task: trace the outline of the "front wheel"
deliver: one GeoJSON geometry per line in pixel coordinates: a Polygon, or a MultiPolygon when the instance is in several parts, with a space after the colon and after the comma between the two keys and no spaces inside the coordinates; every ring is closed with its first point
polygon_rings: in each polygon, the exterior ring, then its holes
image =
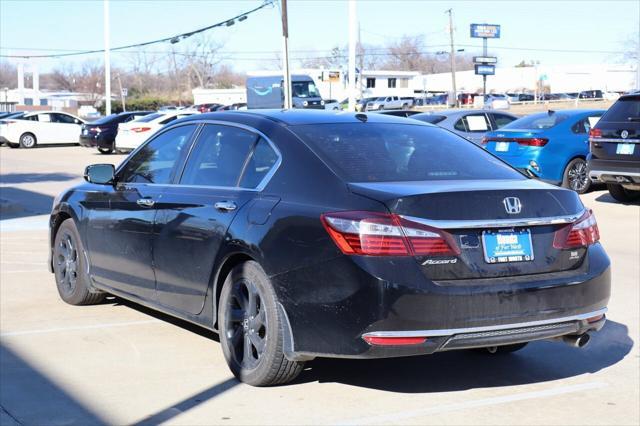
{"type": "Polygon", "coordinates": [[[101,154],[106,155],[110,154],[114,151],[113,150],[112,148],[108,148],[98,147],[98,150],[101,154]]]}
{"type": "Polygon", "coordinates": [[[62,299],[67,303],[74,305],[86,305],[100,303],[104,298],[106,294],[94,290],[90,288],[90,278],[87,269],[86,260],[82,246],[81,240],[73,219],[69,218],[64,221],[59,227],[54,239],[53,256],[53,268],[58,291],[62,299]]]}
{"type": "Polygon", "coordinates": [[[567,166],[564,173],[563,178],[562,186],[571,189],[580,194],[584,194],[590,189],[591,183],[588,174],[587,162],[581,158],[574,158],[567,166]]]}
{"type": "Polygon", "coordinates": [[[220,340],[225,358],[233,374],[241,381],[254,386],[266,386],[286,383],[291,381],[302,371],[304,363],[287,360],[283,354],[284,336],[284,319],[278,309],[277,298],[268,278],[258,263],[251,260],[234,268],[226,278],[220,295],[218,321],[220,332],[220,340]]]}
{"type": "Polygon", "coordinates": [[[616,184],[607,184],[607,188],[611,196],[616,200],[623,203],[632,202],[640,199],[640,191],[632,191],[626,189],[620,185],[616,184]]]}

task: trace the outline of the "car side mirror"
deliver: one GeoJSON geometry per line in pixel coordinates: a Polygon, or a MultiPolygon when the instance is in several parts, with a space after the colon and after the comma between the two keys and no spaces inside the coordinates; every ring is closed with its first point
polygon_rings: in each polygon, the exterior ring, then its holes
{"type": "Polygon", "coordinates": [[[111,164],[94,164],[86,167],[84,174],[84,179],[90,183],[107,185],[108,184],[113,184],[115,179],[115,167],[111,164]]]}

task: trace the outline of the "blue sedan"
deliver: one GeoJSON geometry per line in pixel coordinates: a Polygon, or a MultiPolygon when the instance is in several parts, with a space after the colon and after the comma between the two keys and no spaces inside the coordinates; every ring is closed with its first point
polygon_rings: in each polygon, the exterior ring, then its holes
{"type": "Polygon", "coordinates": [[[588,137],[590,129],[598,120],[605,110],[586,110],[575,110],[551,111],[530,115],[511,122],[499,130],[486,133],[482,143],[486,149],[526,174],[554,184],[570,188],[579,193],[584,193],[588,191],[591,183],[588,176],[586,157],[589,151],[588,137]]]}

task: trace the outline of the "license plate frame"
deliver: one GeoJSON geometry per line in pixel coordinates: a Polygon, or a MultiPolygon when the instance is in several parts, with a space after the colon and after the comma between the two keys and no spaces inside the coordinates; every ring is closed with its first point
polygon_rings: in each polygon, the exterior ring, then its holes
{"type": "Polygon", "coordinates": [[[531,230],[527,228],[509,229],[487,230],[482,232],[482,243],[485,262],[491,264],[498,264],[524,262],[534,261],[535,256],[532,241],[531,230]],[[515,235],[515,244],[513,238],[515,235]],[[498,238],[500,236],[505,238],[498,238]]]}
{"type": "Polygon", "coordinates": [[[618,143],[616,147],[616,154],[621,155],[633,155],[635,148],[635,144],[631,143],[618,143]]]}

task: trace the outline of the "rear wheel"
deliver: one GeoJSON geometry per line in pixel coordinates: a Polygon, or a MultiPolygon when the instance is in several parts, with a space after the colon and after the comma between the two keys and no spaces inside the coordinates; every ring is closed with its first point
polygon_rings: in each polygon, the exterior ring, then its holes
{"type": "Polygon", "coordinates": [[[101,302],[106,297],[104,293],[95,291],[90,288],[90,284],[84,252],[82,246],[80,237],[73,220],[69,218],[64,221],[59,227],[54,240],[53,255],[53,267],[58,291],[62,299],[67,303],[74,305],[87,305],[101,302]]]}
{"type": "Polygon", "coordinates": [[[108,148],[98,147],[98,151],[102,154],[107,155],[112,153],[113,151],[113,149],[112,148],[108,148]]]}
{"type": "Polygon", "coordinates": [[[630,202],[635,201],[640,199],[640,191],[634,191],[628,190],[621,186],[616,184],[607,184],[607,188],[611,196],[615,199],[620,202],[630,202]]]}
{"type": "Polygon", "coordinates": [[[31,133],[25,133],[20,137],[19,142],[19,144],[21,148],[33,148],[36,146],[37,142],[35,135],[31,133]]]}
{"type": "Polygon", "coordinates": [[[588,176],[587,162],[581,158],[574,158],[567,166],[564,173],[563,178],[562,186],[571,189],[580,194],[586,193],[589,189],[591,185],[591,182],[588,176]]]}
{"type": "Polygon", "coordinates": [[[220,330],[220,340],[225,358],[233,374],[241,381],[254,386],[266,386],[286,383],[294,379],[302,370],[304,363],[288,361],[283,354],[284,334],[284,321],[277,307],[277,298],[268,278],[257,262],[249,261],[234,268],[226,278],[220,295],[218,319],[220,330]]]}
{"type": "Polygon", "coordinates": [[[7,145],[11,148],[15,148],[14,149],[19,147],[19,144],[13,143],[9,143],[8,141],[7,145]]]}

